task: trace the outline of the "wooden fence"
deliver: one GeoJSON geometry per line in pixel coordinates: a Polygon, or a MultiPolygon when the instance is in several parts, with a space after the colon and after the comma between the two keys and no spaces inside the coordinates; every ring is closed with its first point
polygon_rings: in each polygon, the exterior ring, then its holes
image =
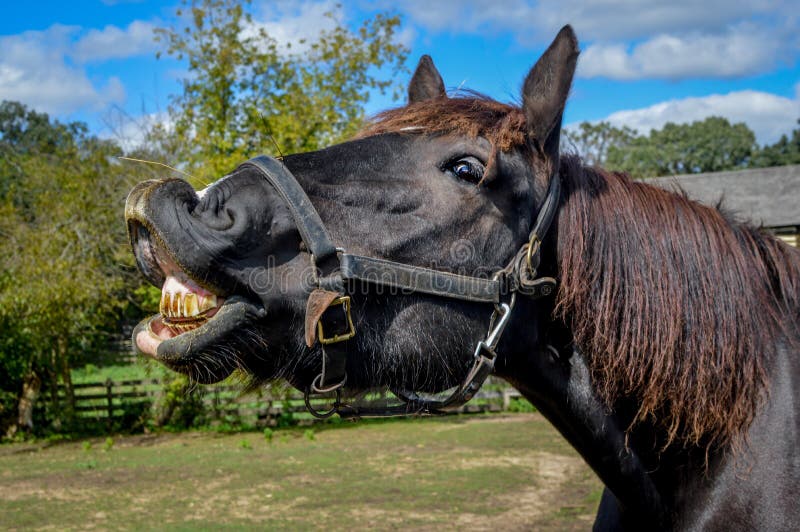
{"type": "MultiPolygon", "coordinates": [[[[307,411],[302,393],[292,388],[275,391],[265,389],[243,394],[241,386],[225,385],[197,386],[191,390],[181,390],[170,392],[179,395],[177,402],[193,401],[202,409],[202,413],[212,424],[225,422],[263,426],[275,425],[281,418],[291,414],[292,419],[300,423],[309,423],[316,420],[307,411]]],[[[134,418],[152,415],[153,404],[165,401],[165,386],[160,380],[153,379],[114,381],[110,380],[73,384],[73,411],[77,421],[105,423],[109,429],[134,418]]],[[[457,413],[497,412],[508,410],[514,399],[520,397],[519,393],[502,381],[490,379],[472,401],[460,408],[457,413]]],[[[322,399],[312,399],[312,405],[321,410],[327,410],[326,400],[322,399]]],[[[59,394],[65,404],[70,402],[62,389],[59,394]]],[[[383,399],[380,394],[366,398],[370,400],[383,399]]]]}

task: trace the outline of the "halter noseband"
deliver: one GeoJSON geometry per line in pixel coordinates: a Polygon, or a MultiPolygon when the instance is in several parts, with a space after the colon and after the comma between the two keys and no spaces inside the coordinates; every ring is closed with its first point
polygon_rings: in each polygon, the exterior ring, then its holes
{"type": "Polygon", "coordinates": [[[310,256],[315,278],[315,288],[308,298],[306,316],[306,342],[310,348],[317,340],[322,344],[323,356],[322,370],[305,393],[306,406],[315,417],[328,417],[334,413],[347,417],[404,415],[414,413],[439,413],[461,406],[472,398],[492,371],[497,356],[495,350],[510,317],[518,293],[534,299],[552,294],[556,283],[553,278],[536,276],[540,260],[540,245],[555,216],[560,196],[560,180],[557,169],[551,176],[547,193],[527,242],[518,251],[506,267],[498,271],[489,279],[446,272],[376,258],[350,254],[334,245],[322,220],[306,194],[295,178],[282,162],[268,156],[257,156],[239,167],[253,167],[274,187],[288,207],[310,256]],[[442,399],[423,397],[414,392],[393,392],[406,404],[378,409],[345,405],[340,403],[340,392],[346,381],[346,349],[342,344],[355,336],[351,313],[350,298],[345,287],[345,280],[357,280],[414,293],[421,293],[465,301],[492,304],[494,308],[487,334],[475,347],[473,365],[463,382],[448,396],[442,399]],[[313,394],[336,393],[336,401],[329,412],[319,412],[311,406],[309,397],[313,394]],[[332,314],[326,310],[340,305],[343,311],[337,322],[323,325],[322,317],[332,314]]]}

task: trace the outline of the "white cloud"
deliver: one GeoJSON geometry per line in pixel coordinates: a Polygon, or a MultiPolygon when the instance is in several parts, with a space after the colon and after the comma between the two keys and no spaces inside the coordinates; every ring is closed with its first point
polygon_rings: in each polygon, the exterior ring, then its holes
{"type": "MultiPolygon", "coordinates": [[[[265,33],[275,40],[279,48],[294,54],[303,54],[308,51],[310,45],[319,38],[322,33],[335,29],[337,25],[348,25],[347,9],[339,9],[339,0],[263,0],[254,4],[253,23],[243,29],[242,37],[255,37],[262,28],[265,33]]],[[[417,34],[413,26],[403,25],[394,38],[395,42],[410,47],[417,34]]]]}
{"type": "Polygon", "coordinates": [[[154,40],[153,32],[155,25],[146,21],[135,20],[124,29],[111,25],[107,26],[101,30],[91,29],[75,43],[70,55],[80,62],[101,61],[111,59],[124,58],[147,54],[155,51],[157,44],[154,40]]]}
{"type": "Polygon", "coordinates": [[[116,141],[126,154],[138,148],[146,147],[147,135],[156,125],[169,132],[175,126],[168,113],[164,112],[152,113],[134,117],[128,114],[118,107],[112,107],[104,117],[105,129],[99,133],[100,137],[116,141]]]}
{"type": "Polygon", "coordinates": [[[581,55],[578,72],[578,76],[589,78],[601,76],[621,80],[646,78],[679,79],[698,77],[728,78],[758,74],[770,70],[782,59],[781,44],[761,30],[747,23],[721,35],[705,35],[697,34],[685,36],[661,34],[631,48],[621,44],[595,44],[588,47],[581,55]]]}
{"type": "Polygon", "coordinates": [[[432,31],[460,34],[513,34],[519,44],[540,46],[549,43],[560,27],[569,23],[574,27],[584,50],[579,63],[579,75],[586,77],[604,76],[614,79],[713,77],[727,78],[762,73],[771,69],[779,62],[791,62],[797,59],[800,43],[796,0],[650,0],[438,0],[408,0],[399,7],[389,0],[383,0],[382,7],[401,9],[412,23],[432,31]]]}
{"type": "Polygon", "coordinates": [[[119,78],[111,77],[101,87],[91,83],[84,70],[69,63],[65,56],[71,40],[80,29],[73,26],[55,25],[44,31],[31,31],[16,35],[0,37],[0,49],[4,50],[0,58],[0,99],[20,101],[41,111],[57,114],[69,113],[81,108],[99,109],[110,103],[124,101],[125,91],[119,78]]]}
{"type": "Polygon", "coordinates": [[[302,53],[308,49],[309,42],[317,39],[322,32],[329,31],[335,28],[338,20],[326,15],[326,13],[342,13],[336,8],[338,2],[331,0],[325,0],[321,2],[310,1],[274,0],[264,0],[256,7],[252,26],[247,28],[243,32],[244,37],[255,36],[261,28],[277,42],[278,46],[284,48],[288,46],[293,53],[302,53]]]}
{"type": "MultiPolygon", "coordinates": [[[[646,134],[653,129],[661,129],[667,122],[684,123],[705,119],[710,116],[721,116],[727,118],[731,123],[744,122],[753,130],[760,144],[774,143],[782,134],[788,133],[797,127],[796,121],[800,116],[800,84],[798,84],[794,99],[784,97],[764,92],[748,90],[698,97],[691,97],[666,101],[645,108],[617,111],[608,116],[605,120],[618,127],[627,126],[646,134]]],[[[576,127],[574,124],[566,127],[576,127]]]]}
{"type": "Polygon", "coordinates": [[[432,31],[456,33],[475,33],[488,31],[498,33],[513,33],[520,43],[547,43],[564,24],[571,24],[581,39],[585,41],[635,39],[659,33],[680,32],[720,32],[733,23],[756,18],[784,19],[793,15],[797,9],[792,0],[707,0],[701,3],[694,0],[475,0],[407,0],[400,5],[390,0],[385,0],[379,4],[384,8],[401,9],[412,22],[432,31]]]}
{"type": "Polygon", "coordinates": [[[408,0],[399,5],[388,0],[380,3],[383,9],[400,9],[415,23],[429,30],[440,32],[459,33],[478,33],[486,30],[519,32],[527,27],[528,31],[535,29],[536,23],[533,17],[535,3],[524,0],[440,0],[436,1],[426,0],[408,0]]]}
{"type": "Polygon", "coordinates": [[[38,110],[58,115],[68,114],[81,110],[100,111],[109,105],[123,102],[126,97],[124,85],[118,77],[112,76],[98,79],[90,78],[83,66],[85,62],[97,62],[110,59],[130,57],[152,52],[154,48],[151,22],[134,21],[124,29],[114,26],[107,26],[101,30],[93,29],[86,31],[77,26],[54,25],[43,31],[28,31],[20,34],[0,37],[0,99],[20,101],[38,110]]]}
{"type": "Polygon", "coordinates": [[[637,39],[660,33],[717,33],[724,30],[731,24],[760,17],[778,17],[781,12],[793,13],[792,0],[707,0],[700,2],[688,0],[543,0],[536,5],[535,18],[525,21],[538,29],[553,33],[564,24],[571,23],[582,40],[617,41],[627,39],[637,39]]]}

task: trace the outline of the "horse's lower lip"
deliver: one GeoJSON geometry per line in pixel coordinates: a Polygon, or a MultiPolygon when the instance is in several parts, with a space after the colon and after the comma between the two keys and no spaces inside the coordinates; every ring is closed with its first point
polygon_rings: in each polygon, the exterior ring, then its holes
{"type": "Polygon", "coordinates": [[[198,318],[168,318],[160,314],[152,316],[147,322],[147,326],[140,331],[135,338],[135,347],[143,354],[156,358],[158,347],[162,342],[198,328],[206,324],[218,311],[221,308],[218,306],[211,309],[198,318]]]}
{"type": "Polygon", "coordinates": [[[161,320],[161,314],[150,317],[146,326],[135,335],[134,340],[135,348],[142,354],[155,358],[157,357],[157,349],[161,342],[173,336],[163,334],[167,329],[161,320]]]}

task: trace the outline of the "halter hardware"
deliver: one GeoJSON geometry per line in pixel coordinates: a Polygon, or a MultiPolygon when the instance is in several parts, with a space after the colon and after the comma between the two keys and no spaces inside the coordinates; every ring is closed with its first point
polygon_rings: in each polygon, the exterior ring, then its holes
{"type": "Polygon", "coordinates": [[[534,257],[537,257],[540,249],[541,241],[538,234],[536,232],[532,232],[529,240],[527,245],[526,256],[526,261],[528,268],[531,273],[535,274],[538,264],[536,265],[533,264],[534,257]]]}
{"type": "Polygon", "coordinates": [[[351,300],[350,296],[340,296],[333,300],[328,308],[336,306],[342,306],[347,323],[347,330],[341,333],[337,333],[330,337],[325,336],[322,319],[317,322],[317,338],[320,343],[324,345],[329,345],[348,340],[354,337],[356,333],[351,314],[351,300]]]}
{"type": "MultiPolygon", "coordinates": [[[[322,370],[305,392],[305,403],[310,413],[317,417],[325,418],[337,413],[342,417],[387,416],[420,413],[440,413],[461,406],[474,396],[492,371],[497,357],[496,348],[513,310],[517,292],[534,299],[552,294],[557,281],[549,277],[537,277],[542,239],[554,219],[560,197],[560,179],[557,169],[551,176],[547,192],[527,241],[512,258],[508,265],[494,274],[490,279],[461,275],[382,259],[351,254],[333,244],[325,226],[311,202],[295,178],[282,162],[266,156],[259,156],[240,165],[255,168],[275,189],[287,205],[309,254],[314,272],[315,292],[322,291],[332,296],[339,293],[326,307],[342,306],[346,322],[346,330],[326,337],[320,314],[307,314],[307,328],[316,318],[316,335],[322,347],[322,370]],[[345,280],[356,280],[397,289],[404,293],[420,293],[479,303],[492,303],[494,307],[487,334],[475,347],[473,364],[463,382],[445,399],[424,397],[414,392],[399,391],[394,393],[406,404],[378,409],[355,407],[341,404],[341,390],[346,382],[347,341],[355,336],[350,296],[345,293],[345,280]],[[320,412],[310,405],[310,394],[321,394],[335,392],[335,401],[329,411],[320,412]],[[511,299],[503,303],[501,296],[509,294],[511,299]]],[[[328,309],[317,306],[323,313],[328,309]]]]}

